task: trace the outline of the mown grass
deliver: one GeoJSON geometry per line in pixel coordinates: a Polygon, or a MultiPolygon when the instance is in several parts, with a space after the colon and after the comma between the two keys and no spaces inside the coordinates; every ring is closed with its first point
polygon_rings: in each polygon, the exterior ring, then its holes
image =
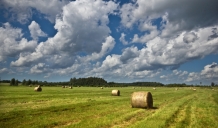
{"type": "Polygon", "coordinates": [[[180,128],[188,127],[192,128],[211,127],[218,127],[218,89],[212,90],[208,88],[198,88],[195,92],[189,88],[181,88],[175,92],[175,88],[158,88],[154,90],[150,87],[139,88],[133,89],[132,87],[118,88],[106,88],[102,89],[95,87],[75,87],[72,89],[57,87],[42,87],[42,92],[34,92],[32,87],[28,87],[20,86],[16,87],[6,86],[0,86],[0,127],[27,128],[39,128],[43,127],[50,128],[60,127],[79,128],[124,128],[128,127],[137,128],[146,128],[144,127],[152,128],[161,127],[166,128],[171,127],[180,128]],[[131,108],[130,99],[131,93],[135,91],[149,91],[152,93],[154,102],[154,109],[149,109],[131,108]],[[111,96],[111,90],[118,89],[121,91],[121,96],[111,96]]]}

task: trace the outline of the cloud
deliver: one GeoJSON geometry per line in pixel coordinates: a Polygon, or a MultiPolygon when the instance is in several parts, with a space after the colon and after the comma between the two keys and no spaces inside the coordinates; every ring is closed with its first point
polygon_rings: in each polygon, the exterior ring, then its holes
{"type": "Polygon", "coordinates": [[[187,71],[175,70],[173,70],[173,75],[182,76],[187,75],[189,73],[187,71]]]}
{"type": "Polygon", "coordinates": [[[160,78],[165,79],[168,77],[165,75],[161,75],[160,78]]]}
{"type": "Polygon", "coordinates": [[[151,40],[158,36],[159,34],[160,33],[156,30],[152,31],[149,32],[151,33],[147,33],[143,35],[140,37],[139,38],[138,34],[135,34],[132,40],[133,43],[146,43],[151,40]]]}
{"type": "Polygon", "coordinates": [[[211,0],[207,1],[201,0],[191,0],[193,1],[186,0],[180,1],[166,0],[164,1],[160,0],[148,1],[140,0],[136,0],[136,2],[135,3],[131,3],[125,4],[121,7],[121,23],[125,26],[129,28],[138,23],[139,20],[139,24],[143,24],[145,20],[146,21],[151,21],[149,20],[160,18],[167,14],[168,23],[165,27],[165,31],[170,31],[171,35],[173,31],[175,32],[183,30],[187,30],[189,31],[196,28],[202,27],[206,27],[217,24],[218,19],[216,15],[218,11],[218,10],[216,6],[218,3],[216,0],[211,0]]]}
{"type": "Polygon", "coordinates": [[[109,22],[108,15],[114,13],[114,10],[116,10],[118,5],[111,1],[108,2],[91,0],[79,0],[77,1],[72,1],[63,7],[62,17],[57,17],[54,28],[58,31],[54,37],[50,38],[46,41],[42,42],[38,45],[33,53],[26,55],[19,56],[18,60],[11,62],[11,66],[18,66],[31,65],[34,63],[39,63],[43,61],[49,63],[50,67],[61,68],[65,68],[74,64],[74,61],[78,60],[82,54],[89,55],[86,57],[89,61],[98,59],[102,57],[106,54],[113,49],[115,43],[113,38],[110,35],[110,29],[107,25],[109,22]]]}
{"type": "Polygon", "coordinates": [[[49,68],[49,66],[44,63],[38,63],[38,64],[34,66],[30,69],[30,73],[35,74],[37,74],[46,73],[50,71],[49,68]]]}
{"type": "Polygon", "coordinates": [[[153,39],[159,35],[160,35],[160,33],[157,29],[157,26],[153,25],[152,22],[153,21],[143,21],[145,22],[141,22],[138,27],[138,28],[141,32],[145,31],[145,34],[139,37],[139,36],[138,34],[134,34],[134,36],[132,40],[133,43],[146,43],[148,41],[153,39]]]}
{"type": "Polygon", "coordinates": [[[85,56],[83,57],[77,56],[78,58],[82,63],[90,61],[94,61],[99,59],[101,58],[108,53],[114,48],[115,42],[113,37],[109,36],[105,39],[107,40],[103,43],[102,42],[102,47],[100,52],[98,53],[95,52],[90,55],[85,56]]]}
{"type": "Polygon", "coordinates": [[[206,65],[202,71],[201,70],[201,75],[208,79],[215,80],[217,81],[218,77],[218,64],[214,62],[212,64],[206,65]]]}
{"type": "Polygon", "coordinates": [[[17,28],[12,28],[10,24],[8,23],[4,23],[2,28],[1,26],[0,29],[0,36],[1,34],[0,41],[0,55],[1,61],[5,60],[8,57],[16,57],[21,53],[28,53],[33,51],[37,45],[37,42],[35,41],[27,41],[27,39],[23,38],[23,34],[21,29],[17,28]]]}
{"type": "Polygon", "coordinates": [[[61,0],[63,1],[57,0],[48,1],[42,0],[35,1],[17,0],[13,0],[7,1],[9,0],[3,0],[0,4],[1,5],[3,9],[5,9],[7,15],[5,15],[5,18],[7,18],[11,20],[12,21],[17,21],[21,23],[21,24],[25,24],[28,23],[31,19],[34,13],[36,13],[32,10],[35,9],[46,16],[44,17],[47,18],[50,22],[54,23],[56,16],[60,13],[63,6],[68,3],[68,0],[61,0]]]}
{"type": "Polygon", "coordinates": [[[121,64],[120,57],[119,55],[108,55],[104,61],[103,60],[102,65],[103,66],[99,67],[105,70],[115,68],[115,67],[120,65],[121,64]]]}
{"type": "Polygon", "coordinates": [[[109,22],[108,15],[113,13],[113,12],[117,7],[117,5],[111,1],[108,2],[88,0],[80,0],[78,1],[72,2],[65,6],[64,5],[63,12],[63,16],[60,18],[56,20],[56,24],[55,27],[58,31],[54,38],[55,41],[59,41],[63,42],[59,45],[61,51],[62,50],[73,52],[75,52],[82,51],[87,53],[98,52],[101,50],[101,45],[104,40],[108,37],[110,32],[111,32],[109,27],[107,25],[109,22]]]}
{"type": "Polygon", "coordinates": [[[195,72],[189,73],[189,75],[187,79],[185,80],[188,82],[190,82],[200,80],[205,80],[209,82],[218,82],[218,64],[214,62],[211,64],[209,64],[205,66],[204,67],[203,71],[202,69],[201,72],[195,72]]]}
{"type": "Polygon", "coordinates": [[[13,61],[11,62],[11,66],[18,67],[27,66],[25,67],[30,67],[32,64],[40,62],[41,59],[42,61],[43,55],[40,53],[32,52],[34,53],[28,54],[21,54],[19,55],[19,59],[15,61],[13,61]]]}
{"type": "Polygon", "coordinates": [[[207,38],[209,39],[207,40],[210,40],[218,37],[218,29],[217,28],[213,28],[212,32],[213,34],[207,38]]]}
{"type": "Polygon", "coordinates": [[[8,74],[15,73],[13,71],[7,68],[3,68],[1,69],[0,70],[0,74],[8,74]]]}
{"type": "Polygon", "coordinates": [[[199,73],[191,72],[190,74],[189,72],[188,79],[187,77],[186,82],[190,82],[198,80],[200,80],[200,78],[199,73]]]}
{"type": "Polygon", "coordinates": [[[198,38],[196,34],[193,32],[189,33],[186,33],[184,36],[183,40],[185,43],[189,43],[193,42],[198,38]]]}
{"type": "Polygon", "coordinates": [[[172,79],[175,79],[175,81],[180,81],[184,83],[184,82],[187,78],[189,73],[188,72],[188,71],[174,70],[173,69],[172,79]]]}
{"type": "Polygon", "coordinates": [[[120,59],[123,63],[127,63],[129,59],[130,61],[132,61],[130,60],[138,56],[139,56],[139,52],[137,47],[129,47],[125,49],[124,49],[122,54],[120,58],[120,59]]]}
{"type": "Polygon", "coordinates": [[[125,36],[127,36],[123,33],[121,33],[121,37],[118,39],[124,44],[122,45],[127,45],[129,43],[125,40],[125,36]]]}
{"type": "Polygon", "coordinates": [[[120,9],[121,15],[120,13],[121,21],[121,22],[125,27],[130,28],[131,28],[134,23],[136,20],[134,19],[133,12],[134,11],[136,7],[131,3],[127,3],[129,4],[124,4],[120,9]]]}
{"type": "MultiPolygon", "coordinates": [[[[171,80],[169,79],[180,80],[174,77],[176,75],[181,80],[185,80],[188,74],[190,75],[199,79],[197,74],[193,73],[187,74],[189,73],[186,71],[175,70],[182,64],[193,59],[202,58],[207,55],[214,53],[218,50],[218,39],[216,38],[209,41],[207,40],[209,36],[213,34],[212,30],[218,26],[212,26],[214,27],[201,28],[194,31],[187,31],[181,32],[178,36],[174,38],[170,38],[156,37],[154,39],[150,40],[146,43],[146,47],[139,49],[134,46],[123,49],[121,55],[117,55],[115,54],[107,56],[100,67],[93,70],[96,72],[111,72],[119,76],[134,77],[134,79],[137,75],[139,79],[142,75],[138,75],[144,73],[144,76],[148,76],[155,77],[157,72],[158,75],[158,70],[167,69],[173,69],[173,73],[172,76],[167,76],[167,80],[171,80]],[[189,34],[193,35],[193,32],[199,38],[191,39],[192,43],[183,42],[185,37],[189,34]],[[148,73],[149,75],[145,74],[148,73]]],[[[188,81],[192,81],[191,77],[188,81]]],[[[108,75],[111,73],[104,73],[108,75]]]]}
{"type": "Polygon", "coordinates": [[[30,31],[31,36],[34,40],[38,40],[39,35],[41,37],[45,37],[48,35],[46,34],[41,30],[39,25],[37,25],[39,24],[34,21],[32,21],[30,25],[28,27],[30,31]]]}
{"type": "MultiPolygon", "coordinates": [[[[133,78],[137,79],[145,77],[150,77],[152,78],[157,76],[163,69],[176,69],[182,64],[192,59],[201,58],[214,52],[216,52],[218,42],[216,38],[208,42],[207,38],[212,34],[213,27],[209,27],[207,28],[199,29],[195,31],[187,32],[185,31],[180,33],[177,37],[168,39],[169,38],[155,37],[154,39],[150,40],[146,43],[146,47],[139,49],[135,46],[128,47],[123,49],[121,55],[114,54],[112,55],[108,55],[99,67],[94,68],[94,69],[90,71],[94,74],[99,72],[103,76],[108,76],[112,75],[111,78],[116,76],[120,78],[123,77],[133,78]],[[184,42],[184,37],[193,32],[198,38],[192,41],[192,43],[188,43],[184,42]]],[[[187,76],[190,75],[197,78],[198,74],[190,73],[189,75],[188,71],[173,70],[171,75],[161,75],[160,78],[168,80],[174,80],[179,81],[187,79],[187,76]]],[[[188,80],[191,81],[191,79],[188,80]]]]}
{"type": "Polygon", "coordinates": [[[188,43],[184,42],[184,40],[190,32],[185,32],[180,33],[177,37],[168,39],[169,38],[156,37],[153,39],[148,41],[146,44],[147,47],[145,47],[138,51],[139,52],[139,56],[138,56],[133,59],[138,70],[148,70],[161,68],[168,67],[179,67],[179,65],[193,59],[202,58],[207,55],[214,53],[216,53],[218,49],[218,38],[214,38],[214,39],[209,41],[207,40],[210,35],[214,33],[212,33],[213,28],[217,28],[217,26],[212,27],[202,28],[195,31],[194,32],[198,38],[192,39],[191,38],[192,43],[188,43]]]}
{"type": "MultiPolygon", "coordinates": [[[[23,25],[29,26],[29,30],[32,38],[32,40],[25,39],[25,29],[18,28],[14,28],[8,23],[4,23],[0,30],[0,62],[5,61],[8,57],[12,57],[10,65],[13,69],[23,68],[31,74],[45,74],[45,78],[55,75],[61,75],[81,77],[95,76],[107,78],[111,80],[116,80],[125,81],[132,80],[134,81],[147,79],[151,80],[154,78],[171,81],[185,80],[189,82],[203,79],[216,78],[217,63],[208,65],[200,72],[191,72],[179,70],[180,65],[192,60],[203,58],[208,55],[218,53],[218,46],[217,5],[217,1],[213,0],[206,1],[200,0],[186,1],[160,0],[147,1],[139,0],[135,0],[130,3],[119,5],[113,1],[91,0],[78,0],[74,1],[56,0],[48,1],[40,0],[36,2],[32,1],[17,0],[7,1],[5,0],[1,2],[1,8],[4,12],[4,16],[10,19],[9,22],[18,21],[23,25]],[[53,37],[50,37],[45,41],[37,43],[39,36],[43,37],[48,36],[40,28],[39,24],[31,19],[37,15],[50,20],[57,32],[53,37]],[[109,15],[122,18],[120,22],[122,26],[118,26],[120,34],[120,38],[115,35],[113,25],[109,24],[114,17],[109,15]],[[163,74],[164,71],[169,71],[169,74],[163,74]],[[119,40],[122,44],[116,43],[119,40]],[[118,50],[122,46],[121,51],[118,50]]],[[[3,73],[7,69],[1,69],[3,73]]]]}

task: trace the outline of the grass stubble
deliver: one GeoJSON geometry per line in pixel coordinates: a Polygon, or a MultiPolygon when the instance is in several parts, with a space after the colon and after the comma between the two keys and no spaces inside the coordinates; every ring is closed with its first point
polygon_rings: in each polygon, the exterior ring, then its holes
{"type": "Polygon", "coordinates": [[[130,127],[134,128],[155,127],[165,127],[176,128],[193,127],[197,128],[206,127],[214,127],[218,126],[217,119],[218,121],[218,98],[217,91],[212,91],[211,89],[203,88],[199,88],[195,91],[191,90],[188,88],[183,88],[175,91],[175,88],[170,88],[162,87],[155,90],[151,87],[131,89],[133,87],[117,88],[122,91],[121,95],[118,97],[111,96],[111,92],[112,88],[108,88],[100,89],[96,87],[85,87],[69,89],[65,89],[60,87],[43,87],[43,92],[34,92],[32,87],[26,87],[22,86],[16,87],[4,86],[0,86],[0,127],[7,127],[22,128],[37,127],[35,128],[44,127],[52,128],[59,127],[68,127],[79,128],[83,127],[96,128],[123,128],[130,127]],[[153,109],[132,108],[130,102],[131,94],[136,91],[151,91],[153,98],[153,109]]]}

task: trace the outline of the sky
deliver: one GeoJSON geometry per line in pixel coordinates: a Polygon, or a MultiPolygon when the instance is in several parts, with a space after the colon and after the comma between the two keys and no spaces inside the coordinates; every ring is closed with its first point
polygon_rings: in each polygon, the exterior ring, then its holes
{"type": "Polygon", "coordinates": [[[9,80],[13,78],[20,80],[27,79],[53,82],[68,81],[72,78],[100,77],[109,82],[123,82],[121,83],[145,81],[146,82],[160,82],[165,84],[176,83],[196,84],[209,85],[213,82],[218,84],[218,1],[216,0],[112,0],[73,0],[0,0],[0,76],[2,80],[9,80]]]}

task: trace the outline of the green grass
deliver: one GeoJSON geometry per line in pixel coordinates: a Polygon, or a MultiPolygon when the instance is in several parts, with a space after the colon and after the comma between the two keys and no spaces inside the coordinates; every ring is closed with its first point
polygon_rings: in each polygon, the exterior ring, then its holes
{"type": "Polygon", "coordinates": [[[191,127],[189,128],[214,127],[218,127],[218,87],[214,91],[207,88],[197,88],[197,91],[194,91],[189,88],[181,88],[175,92],[175,88],[158,88],[154,90],[150,87],[139,88],[133,89],[132,87],[120,88],[106,88],[102,89],[95,87],[75,87],[72,89],[57,87],[42,87],[42,92],[33,92],[34,87],[26,87],[22,86],[14,87],[4,85],[0,87],[0,127],[15,128],[40,128],[44,127],[49,128],[61,127],[84,128],[124,128],[128,127],[137,128],[180,128],[191,127]],[[131,93],[135,91],[149,91],[153,94],[154,109],[149,109],[131,108],[130,99],[131,93]],[[121,91],[121,96],[111,96],[111,90],[118,89],[121,91]]]}

